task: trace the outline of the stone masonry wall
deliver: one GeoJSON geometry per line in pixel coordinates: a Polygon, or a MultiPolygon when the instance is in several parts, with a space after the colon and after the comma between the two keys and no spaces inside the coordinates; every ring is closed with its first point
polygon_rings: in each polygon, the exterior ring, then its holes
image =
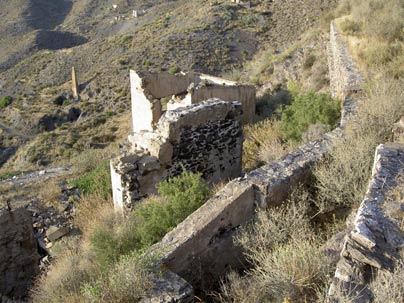
{"type": "Polygon", "coordinates": [[[399,250],[404,246],[404,236],[398,225],[402,222],[397,222],[390,214],[388,209],[395,209],[394,213],[400,212],[400,219],[403,214],[402,206],[393,202],[386,202],[386,197],[396,184],[396,178],[404,173],[404,144],[392,143],[378,145],[376,150],[371,179],[364,199],[360,205],[355,218],[352,231],[346,237],[341,254],[341,258],[338,264],[332,284],[329,290],[329,302],[347,302],[341,301],[344,296],[351,298],[353,303],[372,302],[373,294],[367,286],[378,271],[389,270],[393,269],[395,261],[399,259],[399,250]]]}
{"type": "Polygon", "coordinates": [[[331,93],[333,97],[343,99],[349,97],[354,94],[362,92],[363,79],[358,69],[354,60],[350,54],[342,35],[338,30],[334,21],[332,21],[330,25],[329,63],[330,85],[331,93]]]}
{"type": "Polygon", "coordinates": [[[238,227],[248,222],[253,218],[256,208],[281,204],[296,184],[308,182],[310,178],[312,166],[323,158],[330,150],[335,142],[344,136],[344,127],[349,117],[356,113],[357,101],[356,97],[360,89],[361,76],[354,66],[344,43],[336,30],[334,23],[331,24],[329,61],[333,95],[343,99],[342,109],[341,126],[326,135],[320,140],[306,144],[280,159],[249,173],[245,177],[233,180],[195,212],[164,237],[162,241],[151,247],[150,253],[157,251],[162,257],[162,266],[186,279],[195,289],[211,287],[232,268],[237,269],[242,268],[244,259],[238,248],[234,246],[232,238],[238,227]]]}
{"type": "Polygon", "coordinates": [[[348,121],[348,117],[354,115],[357,111],[358,101],[362,91],[363,79],[352,57],[349,53],[348,49],[341,33],[337,29],[335,21],[332,21],[330,27],[330,41],[328,50],[329,54],[329,65],[330,85],[331,93],[334,98],[338,98],[342,100],[343,104],[341,115],[341,126],[344,126],[348,121]]]}
{"type": "Polygon", "coordinates": [[[31,214],[24,207],[10,212],[7,211],[0,213],[0,293],[0,297],[5,296],[12,298],[23,298],[27,295],[29,286],[31,285],[32,280],[39,271],[39,257],[37,249],[37,244],[34,237],[31,214]]]}
{"type": "Polygon", "coordinates": [[[197,103],[213,98],[218,98],[224,101],[240,101],[243,107],[243,122],[252,122],[255,114],[255,86],[240,85],[235,82],[220,78],[192,72],[172,74],[167,72],[151,73],[138,73],[131,69],[130,73],[132,116],[133,132],[138,133],[144,131],[153,131],[160,118],[163,113],[162,102],[162,98],[176,100],[174,103],[170,102],[167,105],[167,111],[197,103]]]}
{"type": "Polygon", "coordinates": [[[111,172],[113,188],[114,202],[117,208],[131,207],[134,203],[143,197],[156,192],[155,185],[166,178],[178,175],[182,172],[182,165],[187,171],[201,172],[205,179],[212,182],[224,181],[240,176],[241,172],[241,161],[243,137],[240,120],[242,115],[241,104],[237,102],[226,102],[215,98],[198,104],[169,111],[161,118],[154,131],[146,136],[142,133],[133,135],[130,139],[135,149],[111,161],[111,172]]]}

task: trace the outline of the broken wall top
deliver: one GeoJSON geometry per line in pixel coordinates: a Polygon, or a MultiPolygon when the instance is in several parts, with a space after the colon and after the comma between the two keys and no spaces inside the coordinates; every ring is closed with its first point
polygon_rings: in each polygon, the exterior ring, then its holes
{"type": "Polygon", "coordinates": [[[225,101],[241,101],[244,111],[244,121],[249,122],[253,120],[255,113],[255,87],[246,85],[239,85],[235,82],[213,76],[191,72],[185,73],[172,74],[168,72],[150,73],[138,73],[132,70],[130,72],[131,87],[132,113],[133,131],[136,133],[143,131],[154,131],[155,128],[163,113],[161,99],[176,96],[180,96],[177,105],[167,109],[170,110],[199,102],[213,98],[219,98],[225,101]]]}

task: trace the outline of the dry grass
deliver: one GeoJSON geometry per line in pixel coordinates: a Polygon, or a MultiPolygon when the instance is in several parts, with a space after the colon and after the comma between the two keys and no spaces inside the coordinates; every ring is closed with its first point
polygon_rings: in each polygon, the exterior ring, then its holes
{"type": "Polygon", "coordinates": [[[400,117],[404,111],[404,93],[402,92],[403,80],[386,79],[373,84],[368,94],[368,98],[361,103],[357,119],[351,124],[347,130],[347,136],[336,145],[327,161],[317,166],[314,172],[317,179],[318,194],[318,198],[316,202],[320,212],[324,212],[332,210],[340,206],[350,206],[358,204],[363,198],[369,177],[374,155],[374,151],[377,145],[385,142],[391,140],[391,130],[393,125],[400,117]]]}
{"type": "Polygon", "coordinates": [[[48,206],[53,206],[56,208],[60,203],[61,189],[59,185],[59,180],[57,179],[52,179],[52,180],[41,185],[38,192],[40,199],[42,199],[43,203],[48,206]]]}
{"type": "Polygon", "coordinates": [[[88,149],[68,160],[67,164],[72,165],[73,170],[73,174],[80,175],[86,172],[88,172],[95,168],[103,161],[111,158],[111,156],[119,152],[119,148],[118,148],[117,144],[112,144],[107,147],[103,149],[88,149]]]}
{"type": "Polygon", "coordinates": [[[94,227],[94,222],[102,218],[107,214],[113,212],[113,204],[111,199],[107,199],[101,196],[96,194],[90,195],[84,195],[75,205],[74,221],[74,225],[84,232],[85,232],[94,227]]]}
{"type": "MultiPolygon", "coordinates": [[[[145,265],[141,263],[145,261],[134,255],[132,256],[124,256],[114,267],[109,273],[106,282],[104,283],[107,287],[102,290],[103,295],[100,301],[107,302],[126,302],[128,303],[137,301],[146,295],[149,289],[153,286],[150,274],[145,265]]],[[[95,299],[91,294],[89,297],[95,299]]]]}
{"type": "Polygon", "coordinates": [[[256,220],[253,224],[242,229],[236,239],[236,243],[242,247],[253,268],[241,276],[233,271],[222,284],[221,293],[217,296],[219,301],[225,302],[313,302],[318,296],[319,288],[326,288],[330,280],[332,266],[328,263],[327,258],[321,247],[321,237],[316,237],[310,223],[309,210],[310,195],[306,190],[300,189],[293,192],[289,200],[283,206],[258,212],[256,220]]]}
{"type": "Polygon", "coordinates": [[[367,73],[373,73],[378,70],[384,71],[396,79],[404,76],[404,67],[403,63],[404,47],[403,41],[404,35],[403,29],[404,25],[404,6],[401,0],[390,0],[386,1],[380,0],[359,0],[351,1],[346,0],[341,1],[337,15],[346,15],[338,21],[339,26],[346,35],[350,35],[347,39],[349,42],[352,53],[360,64],[361,68],[367,73]]]}
{"type": "Polygon", "coordinates": [[[280,125],[279,121],[268,119],[254,124],[244,126],[244,135],[246,139],[243,145],[243,167],[250,169],[254,168],[261,164],[275,160],[288,153],[292,148],[293,146],[283,143],[281,138],[282,134],[280,129],[280,125]]]}
{"type": "Polygon", "coordinates": [[[371,283],[370,287],[374,294],[375,298],[374,303],[393,303],[402,302],[404,297],[404,287],[403,283],[404,275],[404,265],[401,260],[396,266],[393,272],[383,271],[379,271],[375,280],[371,283]]]}
{"type": "Polygon", "coordinates": [[[46,276],[44,274],[37,282],[37,288],[34,288],[33,293],[33,302],[45,302],[56,303],[63,302],[76,303],[83,302],[83,299],[80,290],[82,283],[90,277],[89,271],[91,267],[91,259],[77,252],[71,251],[67,251],[64,255],[59,257],[54,263],[48,272],[46,276]]]}
{"type": "Polygon", "coordinates": [[[303,190],[298,190],[293,192],[288,202],[286,205],[263,211],[259,211],[255,222],[242,229],[240,233],[236,238],[236,243],[244,248],[246,253],[250,258],[254,259],[257,254],[264,253],[271,250],[278,245],[287,243],[291,239],[309,239],[313,234],[310,225],[308,213],[309,194],[303,190]]]}
{"type": "Polygon", "coordinates": [[[83,198],[76,206],[75,224],[80,227],[83,232],[81,240],[74,239],[74,243],[66,243],[64,250],[60,252],[47,273],[39,278],[32,292],[33,302],[66,302],[70,303],[83,302],[134,302],[145,296],[151,285],[150,271],[151,261],[136,254],[128,253],[133,250],[134,241],[131,241],[131,231],[134,227],[121,216],[112,211],[111,201],[95,195],[91,195],[83,198]]]}
{"type": "Polygon", "coordinates": [[[227,283],[223,283],[221,296],[218,298],[223,302],[312,302],[316,301],[317,291],[319,287],[327,287],[332,272],[331,267],[328,263],[326,257],[318,243],[311,240],[293,240],[285,244],[277,247],[271,251],[262,254],[257,259],[256,267],[245,276],[241,277],[235,273],[229,274],[227,283]]]}

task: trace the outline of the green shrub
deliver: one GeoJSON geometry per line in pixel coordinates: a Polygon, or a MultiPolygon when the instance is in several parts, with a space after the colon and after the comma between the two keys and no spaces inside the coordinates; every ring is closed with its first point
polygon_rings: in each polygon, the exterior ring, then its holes
{"type": "Polygon", "coordinates": [[[0,181],[6,180],[7,179],[12,178],[12,177],[17,175],[21,173],[18,171],[6,171],[8,172],[0,173],[0,181]]]}
{"type": "Polygon", "coordinates": [[[134,36],[128,35],[124,36],[122,39],[122,43],[127,43],[131,41],[132,41],[133,37],[134,36]]]}
{"type": "Polygon", "coordinates": [[[103,197],[111,196],[112,189],[111,185],[110,174],[109,161],[104,161],[93,169],[80,177],[71,181],[70,184],[75,187],[79,189],[81,193],[86,194],[90,194],[97,193],[103,197]]]}
{"type": "Polygon", "coordinates": [[[180,70],[180,68],[176,66],[172,66],[174,67],[170,67],[168,71],[169,73],[174,74],[178,73],[180,70]]]}
{"type": "Polygon", "coordinates": [[[108,213],[103,216],[100,224],[96,224],[92,230],[89,237],[92,250],[97,261],[101,268],[106,268],[117,261],[119,257],[135,250],[142,251],[146,249],[151,245],[157,242],[168,232],[176,226],[207,200],[209,193],[209,187],[199,174],[184,172],[182,175],[160,183],[157,185],[160,197],[152,196],[140,202],[133,212],[127,215],[125,219],[125,224],[122,224],[120,216],[113,213],[108,213]]]}
{"type": "Polygon", "coordinates": [[[300,141],[304,132],[313,124],[320,123],[334,127],[338,121],[340,114],[340,108],[339,101],[333,99],[327,94],[322,93],[318,94],[311,91],[307,93],[300,93],[292,87],[291,92],[293,100],[291,104],[286,106],[279,110],[281,115],[281,128],[284,139],[294,141],[300,141]]]}
{"type": "Polygon", "coordinates": [[[8,96],[3,96],[5,97],[0,98],[0,108],[4,108],[11,104],[12,101],[12,97],[8,96]]]}
{"type": "Polygon", "coordinates": [[[158,241],[168,232],[181,222],[189,215],[198,208],[208,199],[209,193],[209,188],[206,182],[202,179],[201,175],[188,172],[183,172],[181,176],[172,178],[157,185],[157,187],[160,197],[152,197],[136,208],[134,212],[137,220],[137,228],[138,238],[141,248],[150,245],[158,241]]]}

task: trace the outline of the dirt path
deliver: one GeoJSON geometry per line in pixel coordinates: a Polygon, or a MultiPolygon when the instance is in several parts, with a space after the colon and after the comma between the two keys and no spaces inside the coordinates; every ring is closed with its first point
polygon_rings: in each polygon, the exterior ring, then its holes
{"type": "Polygon", "coordinates": [[[41,170],[23,172],[19,174],[4,180],[0,181],[0,184],[4,184],[9,183],[17,184],[20,186],[27,184],[27,183],[44,181],[50,178],[61,176],[70,173],[70,167],[55,167],[53,168],[49,168],[41,170]]]}

